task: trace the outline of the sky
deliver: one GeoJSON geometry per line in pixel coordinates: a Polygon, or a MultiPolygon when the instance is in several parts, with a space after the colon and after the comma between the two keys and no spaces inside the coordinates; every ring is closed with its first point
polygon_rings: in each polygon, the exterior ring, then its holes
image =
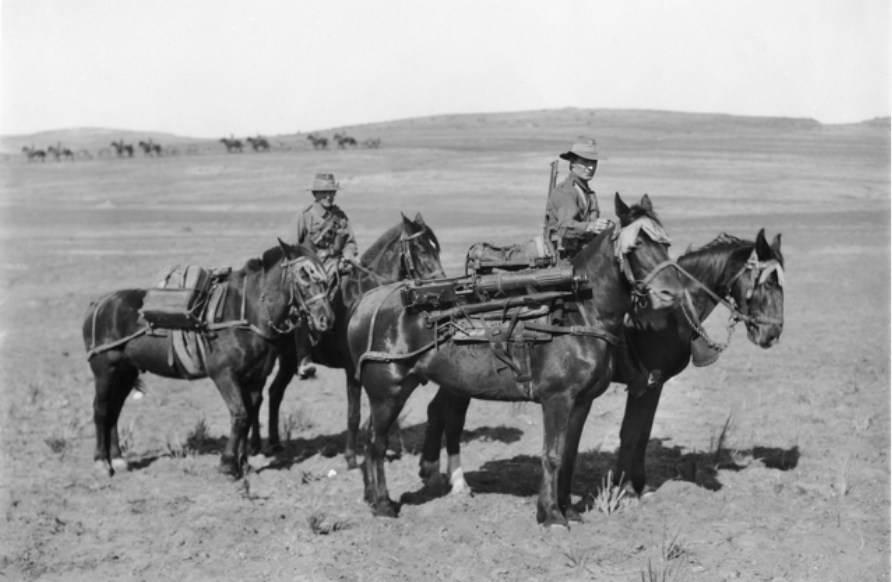
{"type": "Polygon", "coordinates": [[[848,123],[890,115],[890,0],[379,0],[0,0],[0,133],[8,135],[81,127],[159,131],[194,137],[291,133],[441,114],[503,112],[571,107],[645,109],[758,116],[813,118],[824,123],[848,123]]]}

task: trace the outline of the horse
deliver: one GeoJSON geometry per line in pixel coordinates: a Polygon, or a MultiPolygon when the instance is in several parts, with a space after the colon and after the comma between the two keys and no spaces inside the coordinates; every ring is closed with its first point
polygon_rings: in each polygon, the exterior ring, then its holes
{"type": "Polygon", "coordinates": [[[536,512],[537,521],[547,526],[568,527],[568,520],[581,520],[577,511],[570,506],[570,486],[581,432],[593,400],[607,389],[612,374],[614,346],[626,315],[633,307],[649,300],[653,308],[641,315],[642,324],[659,325],[659,314],[678,304],[684,287],[667,254],[668,239],[647,195],[630,209],[617,193],[614,202],[621,226],[612,226],[590,241],[571,262],[575,274],[588,282],[577,287],[566,301],[566,321],[569,325],[551,325],[552,340],[531,345],[528,372],[523,386],[488,344],[460,345],[437,334],[450,323],[432,325],[425,311],[406,311],[398,297],[404,285],[390,285],[367,292],[354,308],[347,330],[350,351],[360,380],[371,402],[369,442],[363,464],[364,496],[376,515],[396,517],[400,507],[389,497],[383,464],[388,432],[413,390],[421,383],[433,382],[462,396],[505,401],[536,401],[542,405],[544,424],[543,472],[536,512]]]}
{"type": "Polygon", "coordinates": [[[95,464],[113,476],[116,469],[127,470],[120,448],[117,424],[126,397],[138,382],[139,374],[145,370],[167,378],[192,379],[211,377],[230,411],[231,433],[221,457],[220,472],[235,478],[243,476],[247,461],[247,443],[250,421],[257,413],[262,389],[280,351],[289,344],[287,340],[298,326],[308,326],[310,334],[323,333],[331,327],[334,317],[326,292],[326,278],[322,264],[316,255],[304,247],[293,247],[279,240],[279,245],[264,252],[261,258],[249,260],[241,269],[222,275],[218,285],[221,298],[213,310],[225,323],[208,324],[209,332],[201,334],[207,343],[204,353],[204,365],[195,370],[171,360],[171,334],[159,334],[148,326],[139,313],[147,293],[146,289],[128,289],[112,292],[91,304],[83,325],[83,336],[95,382],[94,419],[96,430],[95,464]]]}
{"type": "MultiPolygon", "coordinates": [[[[282,449],[278,429],[280,406],[286,389],[307,351],[315,362],[332,368],[345,370],[347,395],[347,439],[345,447],[345,458],[350,469],[356,468],[356,444],[360,421],[361,386],[355,378],[353,364],[346,343],[347,314],[362,294],[381,285],[405,279],[419,280],[446,276],[440,261],[440,245],[434,233],[418,212],[412,221],[403,214],[401,222],[389,229],[364,252],[352,276],[343,277],[332,300],[335,321],[332,330],[319,336],[317,343],[308,350],[305,345],[299,345],[297,350],[285,350],[279,359],[279,370],[269,388],[269,432],[267,452],[274,453],[282,449]]],[[[255,420],[252,432],[252,445],[254,452],[260,449],[259,423],[255,420]]]]}
{"type": "Polygon", "coordinates": [[[58,161],[61,159],[75,160],[75,157],[74,153],[71,149],[60,146],[48,146],[47,152],[54,156],[55,160],[58,161]]]}
{"type": "MultiPolygon", "coordinates": [[[[615,484],[623,486],[631,494],[640,495],[646,490],[645,455],[662,389],[665,383],[682,372],[692,360],[692,339],[696,338],[693,348],[699,350],[693,364],[701,366],[712,362],[730,343],[730,332],[737,321],[744,321],[751,342],[767,350],[779,341],[783,327],[783,259],[780,233],[769,244],[762,228],[753,243],[724,233],[700,248],[690,249],[677,260],[687,279],[685,301],[677,311],[667,316],[667,327],[660,330],[627,326],[625,341],[621,343],[619,361],[630,365],[620,365],[614,370],[613,381],[628,386],[627,402],[620,435],[621,442],[614,475],[615,484]],[[710,339],[701,324],[720,303],[727,305],[732,314],[728,342],[720,343],[710,339]]],[[[427,407],[428,420],[420,464],[420,475],[431,490],[442,489],[439,460],[442,433],[445,435],[448,462],[447,473],[452,492],[460,493],[468,490],[461,467],[460,440],[470,399],[440,389],[427,407]]]]}
{"type": "Polygon", "coordinates": [[[225,138],[225,137],[218,140],[226,146],[227,153],[237,152],[242,153],[243,149],[243,145],[241,141],[237,139],[233,138],[225,138]]]}
{"type": "Polygon", "coordinates": [[[327,149],[328,145],[328,139],[324,137],[318,136],[313,135],[315,134],[310,134],[306,137],[311,142],[314,149],[327,149]]]}
{"type": "Polygon", "coordinates": [[[345,134],[336,133],[333,137],[337,142],[338,148],[343,149],[347,147],[357,147],[357,141],[352,137],[348,136],[345,134]]]}
{"type": "Polygon", "coordinates": [[[264,138],[259,136],[256,138],[249,137],[245,139],[251,146],[254,151],[261,151],[268,152],[270,149],[269,141],[264,138]]]}
{"type": "Polygon", "coordinates": [[[381,144],[381,138],[369,138],[364,141],[363,144],[366,148],[373,149],[378,149],[381,144]]]}
{"type": "Polygon", "coordinates": [[[44,162],[46,158],[46,152],[35,147],[23,146],[22,152],[26,154],[28,163],[37,160],[41,162],[44,162]]]}
{"type": "Polygon", "coordinates": [[[114,147],[118,157],[133,157],[134,150],[132,144],[125,144],[122,139],[117,142],[113,141],[110,145],[114,147]]]}
{"type": "Polygon", "coordinates": [[[150,141],[141,141],[137,143],[142,149],[145,155],[152,155],[161,156],[162,150],[161,146],[149,140],[150,141]]]}

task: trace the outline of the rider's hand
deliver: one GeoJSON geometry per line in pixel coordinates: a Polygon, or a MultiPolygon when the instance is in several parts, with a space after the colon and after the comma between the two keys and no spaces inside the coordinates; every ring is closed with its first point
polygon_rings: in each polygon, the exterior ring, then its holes
{"type": "Polygon", "coordinates": [[[347,274],[352,272],[353,266],[356,261],[355,257],[349,257],[345,256],[340,258],[338,266],[338,269],[341,274],[347,274]]]}
{"type": "Polygon", "coordinates": [[[598,234],[610,227],[614,223],[608,219],[599,219],[586,223],[586,231],[591,233],[598,234]]]}

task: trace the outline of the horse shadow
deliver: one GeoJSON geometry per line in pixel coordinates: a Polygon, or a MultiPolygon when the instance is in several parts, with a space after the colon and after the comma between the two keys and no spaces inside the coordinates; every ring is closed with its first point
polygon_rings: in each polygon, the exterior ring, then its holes
{"type": "MultiPolygon", "coordinates": [[[[800,454],[798,446],[787,449],[775,447],[755,446],[750,449],[721,448],[707,452],[685,450],[678,446],[665,446],[666,439],[654,438],[649,441],[646,459],[649,488],[658,489],[668,481],[686,481],[711,491],[718,491],[723,487],[718,475],[720,470],[741,471],[757,460],[770,469],[786,471],[797,467],[800,454]]],[[[466,471],[463,476],[475,495],[492,493],[528,497],[538,495],[541,475],[541,457],[531,455],[519,455],[512,458],[489,461],[474,471],[466,471]]],[[[590,500],[602,486],[603,481],[616,465],[617,452],[590,451],[579,453],[570,493],[590,500]]],[[[441,496],[444,492],[431,492],[423,488],[404,494],[400,503],[419,505],[441,496]]]]}

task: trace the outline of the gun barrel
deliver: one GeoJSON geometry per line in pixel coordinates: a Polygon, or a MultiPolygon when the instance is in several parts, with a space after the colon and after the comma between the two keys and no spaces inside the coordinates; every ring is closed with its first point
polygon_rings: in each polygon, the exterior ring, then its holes
{"type": "Polygon", "coordinates": [[[504,292],[519,289],[553,287],[571,285],[576,279],[573,266],[561,266],[515,272],[500,272],[483,275],[479,275],[475,283],[477,290],[489,293],[504,292]]]}

